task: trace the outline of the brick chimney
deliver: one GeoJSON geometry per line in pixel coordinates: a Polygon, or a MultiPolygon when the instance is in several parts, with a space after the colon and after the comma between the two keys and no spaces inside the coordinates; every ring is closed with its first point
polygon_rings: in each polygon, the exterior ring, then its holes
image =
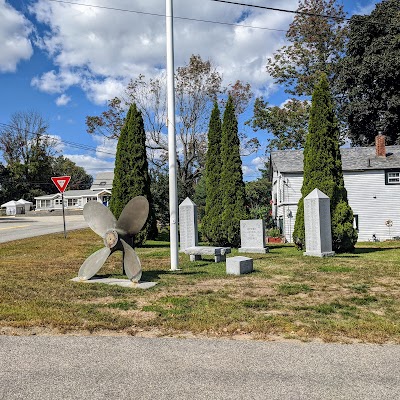
{"type": "Polygon", "coordinates": [[[385,140],[385,136],[381,134],[378,134],[375,138],[376,152],[376,156],[379,157],[386,157],[385,140]]]}

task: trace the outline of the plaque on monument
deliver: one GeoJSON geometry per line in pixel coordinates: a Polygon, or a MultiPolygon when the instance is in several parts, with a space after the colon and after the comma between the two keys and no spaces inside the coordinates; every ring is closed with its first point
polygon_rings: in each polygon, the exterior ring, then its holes
{"type": "Polygon", "coordinates": [[[180,252],[190,247],[198,246],[198,238],[197,215],[197,205],[187,197],[179,206],[179,225],[180,247],[180,252]]]}
{"type": "Polygon", "coordinates": [[[305,235],[305,242],[306,250],[303,255],[320,257],[331,256],[335,254],[332,250],[331,216],[330,211],[330,198],[316,188],[309,195],[304,198],[304,213],[305,235]]]}
{"type": "Polygon", "coordinates": [[[237,250],[242,253],[267,253],[269,250],[265,243],[265,225],[262,219],[256,220],[240,220],[240,225],[241,247],[237,250]]]}

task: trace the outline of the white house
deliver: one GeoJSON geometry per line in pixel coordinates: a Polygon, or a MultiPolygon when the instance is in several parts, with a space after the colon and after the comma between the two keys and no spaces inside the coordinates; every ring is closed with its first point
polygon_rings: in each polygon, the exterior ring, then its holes
{"type": "MultiPolygon", "coordinates": [[[[84,205],[89,201],[98,201],[107,206],[111,197],[111,192],[114,175],[113,172],[98,173],[90,189],[84,190],[69,190],[64,192],[64,205],[65,209],[83,209],[84,205]]],[[[62,196],[60,192],[53,194],[35,197],[36,211],[47,211],[61,209],[62,207],[62,196]]]]}
{"type": "MultiPolygon", "coordinates": [[[[384,136],[380,135],[377,139],[376,147],[341,148],[341,152],[344,181],[348,196],[349,203],[354,213],[354,225],[358,232],[358,241],[383,240],[400,237],[400,146],[385,146],[384,136]]],[[[272,214],[287,241],[292,242],[292,235],[296,216],[297,204],[301,196],[301,190],[303,179],[303,150],[298,150],[273,151],[270,156],[272,183],[272,214]]]]}

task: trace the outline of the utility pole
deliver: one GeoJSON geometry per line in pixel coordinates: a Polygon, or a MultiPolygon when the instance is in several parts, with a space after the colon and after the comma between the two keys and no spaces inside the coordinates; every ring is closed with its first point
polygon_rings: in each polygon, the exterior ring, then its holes
{"type": "Polygon", "coordinates": [[[175,99],[174,76],[174,52],[173,29],[173,0],[166,0],[166,30],[167,52],[167,106],[168,112],[167,116],[168,136],[169,177],[169,191],[170,225],[170,246],[171,268],[172,272],[178,270],[178,207],[177,184],[176,136],[175,131],[175,99]]]}

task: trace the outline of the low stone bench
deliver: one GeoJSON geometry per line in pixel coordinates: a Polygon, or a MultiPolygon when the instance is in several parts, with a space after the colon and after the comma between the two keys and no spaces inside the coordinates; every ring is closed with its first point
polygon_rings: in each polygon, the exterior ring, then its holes
{"type": "Polygon", "coordinates": [[[242,256],[234,256],[236,257],[231,257],[227,259],[226,260],[226,273],[228,274],[239,275],[252,272],[253,270],[253,259],[251,258],[246,257],[242,256]]]}
{"type": "Polygon", "coordinates": [[[202,246],[196,246],[190,247],[181,251],[190,255],[190,261],[196,261],[201,260],[202,255],[213,255],[215,262],[222,262],[226,261],[226,254],[231,253],[231,247],[222,247],[202,246]]]}

